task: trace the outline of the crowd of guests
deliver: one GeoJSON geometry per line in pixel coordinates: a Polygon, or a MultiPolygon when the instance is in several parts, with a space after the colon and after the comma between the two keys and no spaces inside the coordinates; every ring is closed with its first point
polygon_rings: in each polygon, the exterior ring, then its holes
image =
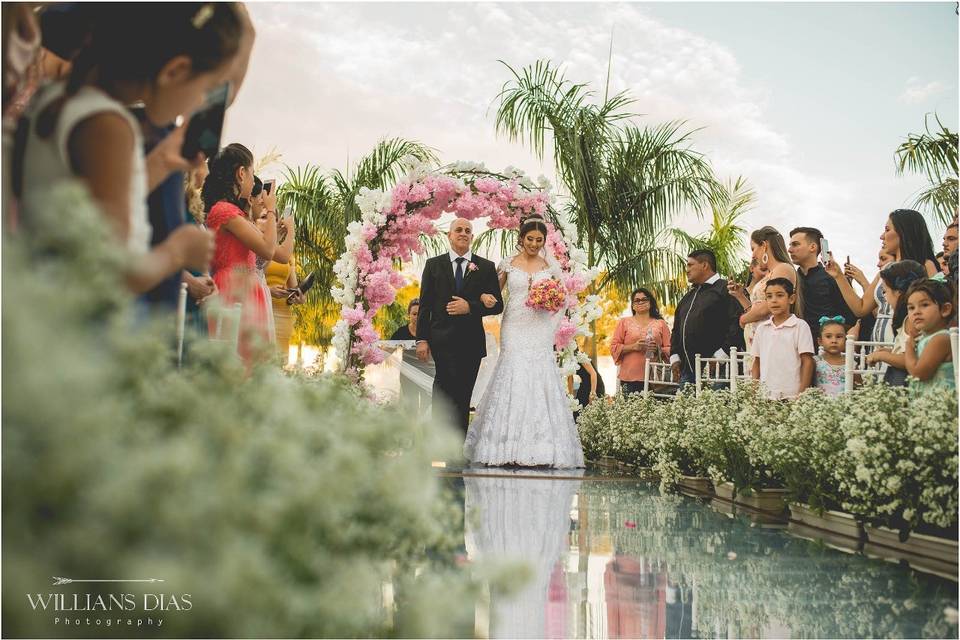
{"type": "MultiPolygon", "coordinates": [[[[29,234],[31,198],[63,180],[79,180],[87,187],[117,245],[130,254],[124,282],[144,310],[173,314],[183,284],[187,288],[191,324],[198,332],[222,340],[224,310],[240,308],[238,350],[248,362],[277,354],[286,362],[292,328],[291,307],[305,300],[295,265],[294,218],[277,214],[277,184],[257,178],[253,153],[240,143],[228,144],[211,156],[183,157],[186,122],[213,95],[226,89],[228,108],[244,81],[255,34],[247,9],[240,3],[76,3],[45,5],[12,2],[3,6],[3,87],[4,221],[8,231],[29,234]]],[[[887,215],[882,233],[877,273],[869,280],[860,268],[823,251],[823,235],[813,227],[797,227],[786,238],[770,226],[752,232],[749,277],[745,285],[721,278],[711,250],[691,251],[685,268],[692,287],[677,306],[672,328],[663,319],[652,291],[638,287],[630,297],[631,315],[618,321],[610,344],[622,391],[632,393],[642,390],[646,360],[669,361],[678,384],[693,382],[696,355],[725,358],[732,346],[749,353],[748,369],[776,398],[789,398],[814,385],[834,395],[844,388],[843,354],[847,338],[874,342],[868,361],[884,368],[883,380],[892,385],[954,386],[948,326],[956,326],[957,221],[948,226],[938,254],[921,213],[901,208],[887,215]]],[[[584,366],[579,387],[587,400],[603,393],[598,372],[584,366]]]]}
{"type": "Polygon", "coordinates": [[[244,5],[237,3],[78,3],[43,5],[10,3],[3,6],[4,65],[3,90],[4,156],[4,222],[10,233],[30,233],[30,200],[62,180],[78,180],[86,186],[118,246],[125,249],[130,259],[123,277],[143,314],[174,314],[182,285],[186,284],[190,324],[198,334],[220,339],[225,332],[238,335],[238,351],[248,363],[278,355],[286,363],[292,326],[291,306],[305,301],[298,284],[294,255],[293,216],[278,217],[276,184],[254,176],[254,155],[242,144],[229,144],[208,158],[201,152],[184,158],[185,134],[190,116],[203,108],[211,96],[226,93],[228,108],[242,86],[256,33],[244,5]],[[240,303],[239,332],[222,317],[240,303]]]}
{"type": "Polygon", "coordinates": [[[728,359],[731,347],[746,353],[746,373],[762,382],[770,398],[791,399],[809,387],[819,387],[829,396],[839,395],[846,387],[845,353],[847,340],[864,341],[867,365],[879,367],[884,383],[918,388],[956,387],[949,328],[957,326],[957,218],[948,226],[942,240],[942,252],[936,254],[924,217],[915,210],[898,209],[887,216],[882,234],[876,275],[871,279],[847,259],[842,266],[831,252],[823,252],[823,234],[813,227],[797,227],[789,233],[789,244],[774,227],[762,227],[750,235],[751,258],[746,285],[719,276],[715,254],[706,248],[690,252],[685,271],[692,286],[677,305],[672,330],[667,328],[651,291],[640,287],[631,293],[631,315],[618,320],[609,346],[618,370],[620,388],[627,394],[642,391],[647,360],[671,363],[674,379],[681,387],[695,380],[696,357],[728,359]]]}

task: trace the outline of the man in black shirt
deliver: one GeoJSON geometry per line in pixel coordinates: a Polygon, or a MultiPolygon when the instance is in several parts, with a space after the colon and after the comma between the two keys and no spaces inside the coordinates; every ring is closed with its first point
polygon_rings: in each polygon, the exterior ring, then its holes
{"type": "MultiPolygon", "coordinates": [[[[412,380],[401,370],[400,380],[401,384],[401,397],[419,411],[424,412],[430,403],[430,396],[417,383],[412,380]]],[[[398,328],[390,337],[390,340],[400,340],[411,341],[416,339],[416,329],[419,316],[420,302],[418,298],[414,298],[408,304],[408,323],[398,328]]],[[[424,363],[416,357],[415,347],[410,349],[403,349],[402,360],[404,364],[419,370],[431,378],[435,378],[436,370],[434,361],[430,359],[424,363]]]]}
{"type": "Polygon", "coordinates": [[[814,337],[818,337],[820,328],[819,318],[842,316],[847,326],[852,326],[857,319],[844,300],[835,280],[828,274],[818,260],[821,250],[822,233],[818,229],[810,227],[799,227],[791,230],[788,251],[793,262],[798,268],[798,282],[803,308],[803,319],[807,322],[814,337]]]}
{"type": "Polygon", "coordinates": [[[743,307],[728,293],[727,282],[716,273],[716,256],[711,250],[703,249],[691,252],[687,259],[686,274],[693,287],[681,300],[676,310],[671,338],[671,362],[674,378],[683,385],[695,382],[695,362],[697,353],[704,357],[729,357],[729,349],[735,346],[740,350],[744,349],[743,332],[739,325],[739,317],[743,307]]]}

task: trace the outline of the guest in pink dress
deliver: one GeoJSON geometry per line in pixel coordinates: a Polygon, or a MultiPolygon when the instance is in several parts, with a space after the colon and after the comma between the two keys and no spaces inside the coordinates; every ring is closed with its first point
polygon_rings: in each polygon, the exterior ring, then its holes
{"type": "Polygon", "coordinates": [[[656,300],[651,292],[643,288],[637,288],[631,295],[631,316],[622,318],[617,323],[611,342],[611,353],[619,369],[618,377],[622,392],[626,394],[642,392],[647,358],[652,357],[658,362],[665,362],[670,356],[670,329],[658,309],[656,300]]]}
{"type": "MultiPolygon", "coordinates": [[[[270,319],[272,312],[269,298],[264,292],[256,273],[256,257],[272,260],[276,250],[276,199],[274,194],[264,194],[267,222],[262,232],[246,217],[254,181],[252,153],[241,144],[230,144],[208,161],[210,173],[204,184],[202,195],[207,211],[205,221],[207,228],[215,233],[216,248],[211,267],[211,274],[218,288],[222,306],[229,309],[238,302],[242,305],[238,351],[247,364],[270,356],[270,319]]],[[[216,337],[217,318],[210,318],[210,335],[216,337]]]]}

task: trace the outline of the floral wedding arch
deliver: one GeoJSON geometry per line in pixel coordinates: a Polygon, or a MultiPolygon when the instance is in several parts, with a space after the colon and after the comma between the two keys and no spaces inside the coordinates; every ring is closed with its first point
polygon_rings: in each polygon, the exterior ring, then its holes
{"type": "Polygon", "coordinates": [[[501,174],[492,173],[478,163],[459,162],[443,170],[431,170],[417,159],[408,157],[403,163],[407,174],[389,191],[362,189],[357,198],[362,220],[349,224],[345,251],[334,265],[337,283],[332,289],[333,299],[341,305],[341,316],[334,328],[333,342],[338,355],[340,370],[356,380],[361,379],[364,365],[381,363],[388,355],[376,345],[380,339],[372,321],[378,310],[394,302],[397,290],[405,284],[405,278],[393,267],[396,259],[407,261],[424,252],[421,235],[432,236],[438,232],[435,222],[446,211],[469,220],[485,217],[490,228],[517,230],[523,218],[536,214],[545,218],[548,231],[545,245],[561,268],[561,282],[567,294],[555,338],[559,369],[564,376],[577,371],[576,336],[590,334],[589,324],[600,315],[599,295],[580,296],[597,276],[596,270],[588,268],[586,253],[575,246],[568,232],[549,221],[546,214],[550,206],[549,184],[543,177],[536,184],[516,169],[508,168],[501,174]]]}

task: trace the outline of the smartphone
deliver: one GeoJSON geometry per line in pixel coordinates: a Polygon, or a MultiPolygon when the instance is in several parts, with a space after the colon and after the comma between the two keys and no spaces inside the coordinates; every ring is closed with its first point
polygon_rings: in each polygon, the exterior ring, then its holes
{"type": "Polygon", "coordinates": [[[275,186],[275,179],[264,181],[263,185],[263,189],[266,194],[270,194],[275,186]]]}
{"type": "Polygon", "coordinates": [[[314,286],[316,279],[316,272],[311,272],[299,285],[299,286],[293,289],[289,289],[290,293],[287,298],[286,301],[288,305],[292,303],[292,300],[297,293],[305,294],[314,286]]]}
{"type": "Polygon", "coordinates": [[[184,138],[181,155],[188,160],[195,158],[198,152],[202,152],[208,158],[215,156],[219,150],[230,84],[227,82],[208,93],[205,105],[191,116],[184,138]]]}
{"type": "Polygon", "coordinates": [[[827,262],[831,259],[829,247],[829,244],[826,238],[821,238],[821,256],[823,263],[827,262]]]}

